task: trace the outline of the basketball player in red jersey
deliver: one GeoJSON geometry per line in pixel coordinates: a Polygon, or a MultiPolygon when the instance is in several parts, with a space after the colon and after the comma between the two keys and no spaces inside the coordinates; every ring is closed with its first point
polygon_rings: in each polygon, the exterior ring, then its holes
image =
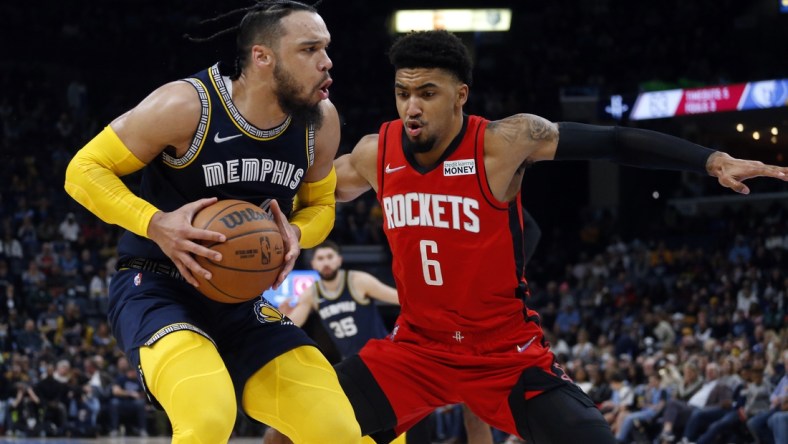
{"type": "Polygon", "coordinates": [[[368,342],[359,354],[336,365],[341,384],[352,403],[363,432],[381,444],[409,427],[438,406],[463,401],[486,423],[535,443],[616,443],[613,434],[592,402],[559,367],[543,337],[538,314],[526,307],[521,297],[523,285],[520,195],[524,166],[532,162],[557,159],[607,159],[636,166],[707,172],[727,187],[746,194],[749,190],[741,181],[760,175],[786,180],[788,169],[742,160],[664,134],[636,129],[550,122],[536,115],[518,114],[496,122],[462,113],[468,97],[472,66],[468,51],[457,37],[443,30],[407,34],[391,47],[390,58],[396,70],[394,86],[400,120],[384,123],[378,134],[365,136],[351,153],[336,160],[338,200],[349,200],[373,188],[384,211],[384,227],[393,255],[393,270],[402,310],[390,337],[368,342]]]}

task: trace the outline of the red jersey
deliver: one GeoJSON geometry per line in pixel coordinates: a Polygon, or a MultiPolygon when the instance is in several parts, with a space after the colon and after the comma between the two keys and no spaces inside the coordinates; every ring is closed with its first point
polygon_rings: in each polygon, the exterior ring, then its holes
{"type": "Polygon", "coordinates": [[[378,160],[378,198],[384,215],[383,226],[393,253],[393,271],[401,305],[400,319],[411,325],[432,330],[481,331],[524,320],[524,306],[518,289],[523,279],[523,262],[522,215],[519,197],[508,203],[497,200],[490,190],[483,160],[485,130],[488,120],[477,116],[465,116],[462,130],[433,169],[419,167],[410,151],[402,146],[407,143],[401,120],[384,123],[379,133],[378,160]]]}

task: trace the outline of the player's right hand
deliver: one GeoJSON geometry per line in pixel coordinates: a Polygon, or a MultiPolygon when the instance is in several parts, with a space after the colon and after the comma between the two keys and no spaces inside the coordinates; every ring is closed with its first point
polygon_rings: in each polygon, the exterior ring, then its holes
{"type": "Polygon", "coordinates": [[[148,237],[156,243],[174,264],[186,281],[196,287],[200,286],[193,274],[201,274],[206,280],[211,278],[210,272],[198,264],[193,255],[199,255],[215,261],[221,261],[221,254],[202,245],[198,241],[223,242],[227,239],[222,233],[193,227],[192,222],[194,217],[200,210],[217,202],[218,198],[206,198],[189,203],[171,212],[156,212],[150,222],[148,229],[148,237]]]}

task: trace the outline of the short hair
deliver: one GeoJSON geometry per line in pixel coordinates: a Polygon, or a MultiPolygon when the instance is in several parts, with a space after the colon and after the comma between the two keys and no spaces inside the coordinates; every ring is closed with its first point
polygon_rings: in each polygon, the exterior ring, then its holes
{"type": "Polygon", "coordinates": [[[252,46],[260,43],[270,47],[276,47],[283,34],[281,20],[295,11],[317,12],[316,7],[292,0],[267,0],[258,2],[248,10],[238,26],[236,44],[238,55],[238,71],[242,70],[247,64],[252,46]]]}
{"type": "Polygon", "coordinates": [[[411,32],[401,37],[390,47],[389,58],[396,71],[405,68],[437,68],[445,70],[451,73],[460,81],[471,86],[472,80],[472,61],[468,49],[456,35],[444,30],[411,32]]]}
{"type": "Polygon", "coordinates": [[[337,254],[341,254],[340,247],[337,243],[329,239],[324,241],[315,247],[314,246],[314,251],[317,251],[319,249],[328,248],[334,250],[337,254]]]}

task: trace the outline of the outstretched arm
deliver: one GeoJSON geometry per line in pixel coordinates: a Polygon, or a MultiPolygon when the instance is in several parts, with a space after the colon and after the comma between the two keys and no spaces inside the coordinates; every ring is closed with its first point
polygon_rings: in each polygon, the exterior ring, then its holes
{"type": "Polygon", "coordinates": [[[516,195],[522,184],[521,177],[523,166],[529,163],[547,160],[590,160],[601,159],[643,168],[695,171],[716,177],[721,185],[747,195],[750,190],[742,181],[756,177],[771,177],[786,181],[788,177],[788,168],[766,165],[761,162],[734,158],[728,155],[667,134],[642,129],[591,125],[567,122],[554,123],[534,114],[517,114],[488,124],[484,142],[485,165],[488,172],[497,172],[488,176],[488,182],[493,193],[499,200],[508,201],[516,195]]]}
{"type": "Polygon", "coordinates": [[[396,288],[390,286],[385,284],[369,273],[361,271],[352,271],[350,277],[352,281],[352,288],[361,293],[367,297],[392,304],[399,305],[398,294],[396,288]]]}
{"type": "Polygon", "coordinates": [[[762,164],[762,162],[734,158],[727,154],[701,146],[680,138],[653,131],[635,128],[590,125],[568,122],[557,123],[558,140],[556,145],[550,145],[534,151],[529,157],[530,161],[549,160],[583,160],[606,159],[622,164],[645,168],[693,171],[708,174],[717,178],[721,185],[743,194],[749,194],[749,189],[742,181],[756,177],[770,177],[788,181],[788,168],[762,164]]]}

